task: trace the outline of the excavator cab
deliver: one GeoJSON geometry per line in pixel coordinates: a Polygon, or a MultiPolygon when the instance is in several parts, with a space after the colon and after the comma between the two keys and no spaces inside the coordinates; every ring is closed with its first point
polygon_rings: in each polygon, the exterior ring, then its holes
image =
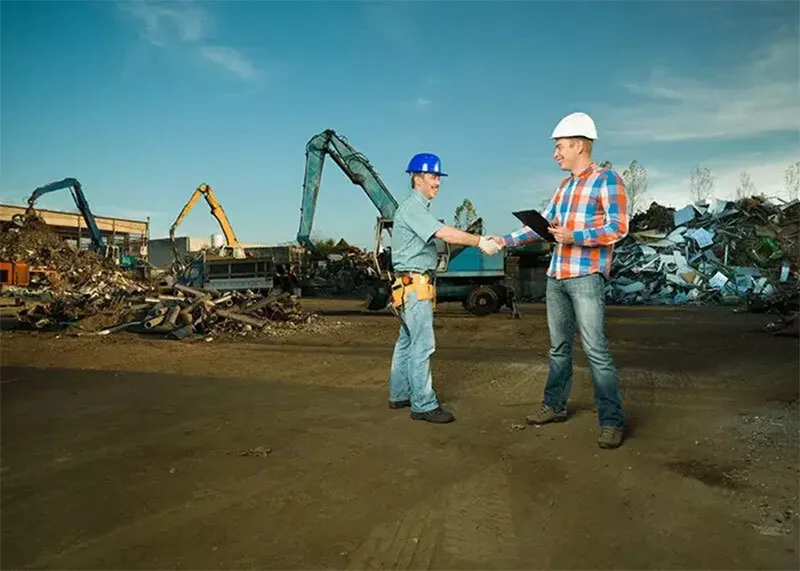
{"type": "Polygon", "coordinates": [[[226,244],[220,247],[216,253],[221,257],[240,259],[246,258],[245,252],[243,248],[226,244]]]}
{"type": "Polygon", "coordinates": [[[120,247],[114,244],[106,244],[104,250],[104,257],[107,259],[112,259],[118,264],[120,263],[121,257],[120,247]]]}

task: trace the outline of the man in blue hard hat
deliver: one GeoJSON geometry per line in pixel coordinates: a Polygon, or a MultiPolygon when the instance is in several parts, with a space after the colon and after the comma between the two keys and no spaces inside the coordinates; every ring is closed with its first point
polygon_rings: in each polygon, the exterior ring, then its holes
{"type": "Polygon", "coordinates": [[[455,420],[453,415],[440,407],[432,383],[430,359],[435,350],[435,339],[433,325],[433,309],[435,298],[434,272],[437,262],[437,250],[434,238],[453,244],[478,247],[484,254],[493,255],[503,250],[498,244],[482,236],[473,235],[440,222],[430,212],[431,201],[438,193],[441,177],[448,176],[441,171],[441,162],[438,156],[428,153],[420,153],[412,157],[406,170],[410,175],[411,191],[400,203],[394,216],[392,236],[392,263],[396,277],[392,287],[392,307],[401,319],[401,327],[394,349],[390,377],[390,408],[396,409],[410,407],[412,419],[438,423],[447,423],[455,420]]]}

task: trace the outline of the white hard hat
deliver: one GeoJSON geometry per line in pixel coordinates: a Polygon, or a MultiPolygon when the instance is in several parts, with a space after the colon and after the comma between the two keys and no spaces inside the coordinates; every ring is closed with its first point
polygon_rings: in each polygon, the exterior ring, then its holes
{"type": "Polygon", "coordinates": [[[559,121],[550,138],[553,139],[564,137],[585,137],[592,140],[598,139],[595,123],[589,115],[581,112],[577,112],[566,116],[559,121]]]}

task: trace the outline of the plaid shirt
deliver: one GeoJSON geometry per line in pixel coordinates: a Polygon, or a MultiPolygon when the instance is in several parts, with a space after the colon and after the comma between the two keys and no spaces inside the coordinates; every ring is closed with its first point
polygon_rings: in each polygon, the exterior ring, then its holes
{"type": "MultiPolygon", "coordinates": [[[[542,214],[551,224],[557,223],[573,231],[573,243],[568,245],[557,243],[547,272],[548,276],[558,279],[572,278],[602,272],[607,278],[610,274],[613,244],[624,238],[628,232],[627,199],[623,180],[614,170],[599,168],[595,162],[577,176],[570,176],[562,181],[542,214]]],[[[511,247],[543,238],[525,225],[520,229],[502,237],[507,246],[511,247]]]]}

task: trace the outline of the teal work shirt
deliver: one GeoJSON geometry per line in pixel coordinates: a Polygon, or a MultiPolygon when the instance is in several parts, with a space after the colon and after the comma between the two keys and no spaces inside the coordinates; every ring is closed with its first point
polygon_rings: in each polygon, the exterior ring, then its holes
{"type": "Polygon", "coordinates": [[[408,196],[401,201],[395,213],[392,234],[392,263],[395,271],[420,273],[435,270],[437,263],[437,249],[434,240],[434,234],[445,225],[436,219],[430,212],[431,201],[426,198],[418,191],[412,189],[408,196]]]}

